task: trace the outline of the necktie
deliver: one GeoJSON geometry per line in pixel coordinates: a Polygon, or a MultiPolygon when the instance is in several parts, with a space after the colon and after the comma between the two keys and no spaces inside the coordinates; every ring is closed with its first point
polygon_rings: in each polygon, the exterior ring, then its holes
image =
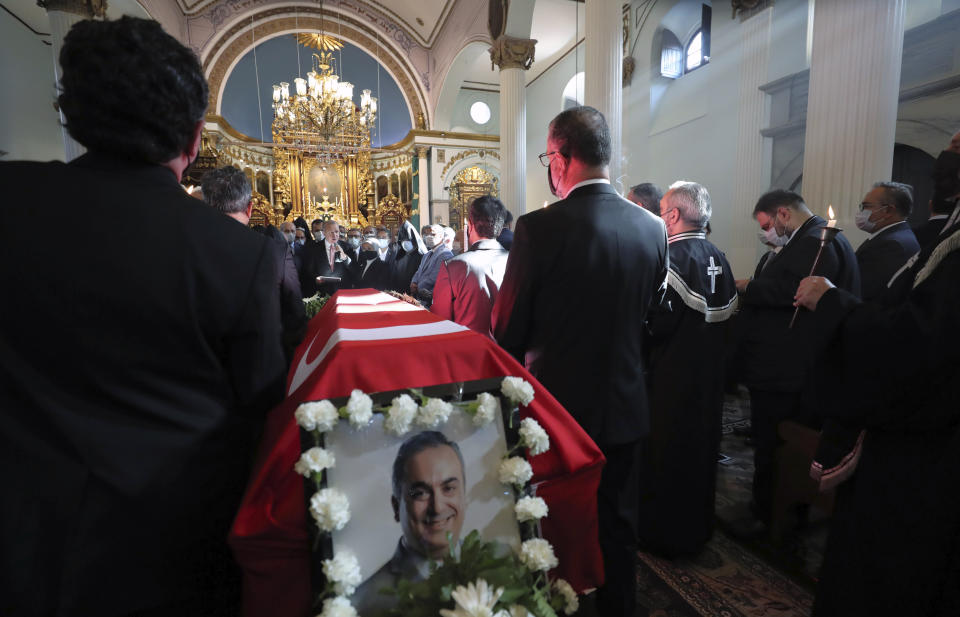
{"type": "Polygon", "coordinates": [[[335,257],[335,253],[334,246],[331,245],[329,249],[329,259],[330,271],[333,272],[334,270],[335,257]]]}

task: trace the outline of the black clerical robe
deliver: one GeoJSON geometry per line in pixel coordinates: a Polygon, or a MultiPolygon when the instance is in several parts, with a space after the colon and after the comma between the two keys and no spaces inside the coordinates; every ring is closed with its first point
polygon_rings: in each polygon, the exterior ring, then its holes
{"type": "Polygon", "coordinates": [[[648,374],[650,405],[650,431],[641,449],[639,532],[643,547],[669,556],[695,553],[709,540],[713,529],[716,463],[719,446],[723,397],[723,355],[726,326],[737,305],[737,293],[731,269],[723,253],[707,240],[704,233],[698,231],[673,235],[669,240],[670,266],[667,277],[668,289],[662,303],[651,310],[648,319],[648,374]]]}

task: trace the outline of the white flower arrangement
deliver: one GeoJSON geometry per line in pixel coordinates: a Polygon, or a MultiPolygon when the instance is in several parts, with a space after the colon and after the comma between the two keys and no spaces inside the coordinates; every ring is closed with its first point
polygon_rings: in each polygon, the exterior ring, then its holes
{"type": "Polygon", "coordinates": [[[354,554],[347,550],[339,550],[332,559],[324,560],[322,564],[322,570],[328,581],[333,584],[334,592],[340,596],[351,596],[363,580],[361,574],[359,562],[354,554]]]}
{"type": "Polygon", "coordinates": [[[503,379],[501,386],[502,393],[510,400],[516,404],[526,406],[530,404],[534,398],[534,390],[531,384],[521,378],[509,376],[503,379]]]}
{"type": "Polygon", "coordinates": [[[384,427],[387,432],[395,435],[401,437],[410,431],[414,420],[419,409],[418,404],[407,394],[403,394],[393,399],[390,407],[385,413],[384,427]]]}
{"type": "Polygon", "coordinates": [[[532,468],[528,462],[523,458],[517,456],[505,459],[500,464],[498,471],[498,475],[499,481],[503,484],[513,485],[522,488],[532,478],[533,474],[532,468]]]}
{"type": "Polygon", "coordinates": [[[373,414],[373,402],[370,396],[358,389],[354,389],[346,406],[346,410],[350,423],[356,428],[362,428],[369,424],[373,414]]]}
{"type": "Polygon", "coordinates": [[[493,609],[504,590],[500,588],[494,589],[483,579],[478,579],[475,583],[471,582],[464,586],[457,586],[450,594],[456,603],[455,610],[441,609],[440,613],[441,617],[499,617],[503,612],[494,613],[493,609]]]}
{"type": "Polygon", "coordinates": [[[350,519],[349,500],[344,493],[334,488],[323,488],[312,496],[310,502],[310,511],[321,530],[329,533],[333,531],[343,529],[350,519]]]}
{"type": "Polygon", "coordinates": [[[299,426],[308,431],[328,432],[334,427],[339,419],[339,414],[336,407],[327,400],[316,402],[307,402],[300,405],[295,412],[294,416],[299,426]]]}
{"type": "Polygon", "coordinates": [[[536,420],[532,418],[527,418],[522,420],[519,432],[521,438],[521,442],[529,449],[531,455],[535,456],[546,452],[550,446],[548,434],[536,420]]]}
{"type": "Polygon", "coordinates": [[[546,503],[542,498],[533,496],[525,496],[518,500],[514,507],[515,513],[519,522],[537,521],[542,518],[548,516],[548,507],[546,503]]]}
{"type": "Polygon", "coordinates": [[[348,599],[341,596],[337,596],[324,600],[322,612],[316,617],[359,617],[356,611],[348,599]]]}
{"type": "Polygon", "coordinates": [[[302,453],[300,458],[295,465],[294,470],[299,474],[308,477],[314,473],[319,473],[326,469],[334,468],[336,460],[333,453],[320,447],[314,447],[302,453]]]}
{"type": "MultiPolygon", "coordinates": [[[[303,452],[293,471],[315,481],[319,489],[310,499],[309,510],[319,529],[326,534],[345,528],[351,517],[349,498],[337,488],[321,488],[326,472],[337,464],[334,454],[320,446],[320,435],[333,429],[341,418],[348,420],[357,431],[371,426],[374,413],[383,413],[384,431],[400,437],[411,431],[414,425],[434,429],[446,423],[455,407],[472,416],[472,423],[477,427],[489,426],[502,412],[500,398],[485,391],[472,402],[446,402],[441,399],[424,397],[418,389],[410,392],[421,400],[404,393],[393,398],[389,406],[377,407],[369,395],[356,388],[340,410],[327,400],[302,403],[294,413],[298,425],[315,436],[318,445],[303,452]]],[[[533,477],[533,469],[524,456],[510,456],[520,448],[526,448],[528,456],[536,456],[550,450],[550,436],[535,419],[525,418],[518,429],[519,441],[499,464],[498,473],[499,482],[512,486],[518,499],[514,507],[516,518],[526,533],[536,534],[536,522],[548,515],[548,506],[542,498],[526,494],[526,487],[533,477]]],[[[333,557],[322,562],[322,569],[328,583],[319,617],[359,617],[348,599],[362,581],[358,560],[352,552],[340,548],[333,557]]],[[[537,617],[521,604],[497,604],[505,589],[493,587],[481,578],[448,592],[455,602],[453,609],[439,609],[440,617],[537,617]]],[[[523,542],[516,558],[519,562],[515,567],[535,574],[556,568],[558,562],[552,546],[542,538],[534,537],[523,542]]],[[[519,377],[505,377],[501,383],[501,394],[514,405],[527,406],[534,400],[534,390],[531,384],[519,377]]],[[[549,603],[553,609],[571,615],[579,606],[575,590],[566,582],[558,578],[552,583],[549,603]]],[[[529,583],[539,593],[548,593],[542,574],[537,574],[536,582],[529,583]]]]}
{"type": "Polygon", "coordinates": [[[453,406],[441,399],[433,398],[427,400],[426,404],[420,407],[416,420],[419,425],[426,428],[436,428],[445,423],[448,419],[453,410],[453,406]]]}
{"type": "Polygon", "coordinates": [[[567,615],[571,615],[577,612],[579,608],[579,600],[576,592],[567,581],[558,578],[553,581],[552,586],[555,591],[563,598],[564,602],[563,612],[567,615]]]}
{"type": "Polygon", "coordinates": [[[533,538],[525,541],[521,544],[520,559],[528,568],[535,571],[540,570],[545,571],[556,567],[559,563],[554,553],[553,548],[547,540],[539,538],[533,538]]]}

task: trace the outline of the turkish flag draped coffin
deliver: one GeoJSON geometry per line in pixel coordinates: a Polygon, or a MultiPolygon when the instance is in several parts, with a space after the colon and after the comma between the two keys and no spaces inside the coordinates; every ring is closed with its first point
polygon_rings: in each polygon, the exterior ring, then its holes
{"type": "Polygon", "coordinates": [[[298,348],[288,378],[286,399],[268,414],[263,438],[250,480],[228,540],[244,574],[244,617],[303,617],[311,614],[309,522],[302,478],[292,470],[301,453],[299,428],[293,414],[301,402],[348,396],[354,388],[370,393],[508,376],[523,377],[535,387],[535,398],[529,407],[520,407],[521,416],[535,418],[551,437],[550,451],[530,459],[534,472],[532,485],[549,506],[549,516],[541,521],[542,534],[553,545],[560,564],[554,574],[569,581],[577,591],[600,586],[604,574],[597,536],[596,493],[604,460],[600,450],[554,398],[512,357],[489,339],[386,294],[370,290],[344,290],[337,293],[311,321],[304,341],[298,348]]]}

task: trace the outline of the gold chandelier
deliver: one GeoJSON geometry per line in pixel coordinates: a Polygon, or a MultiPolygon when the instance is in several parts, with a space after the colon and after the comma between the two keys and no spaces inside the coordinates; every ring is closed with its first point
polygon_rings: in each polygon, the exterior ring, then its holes
{"type": "MultiPolygon", "coordinates": [[[[377,110],[377,100],[368,88],[362,91],[358,108],[353,102],[354,85],[342,80],[334,71],[334,59],[332,50],[342,45],[338,40],[322,34],[308,36],[309,40],[320,49],[320,54],[313,53],[313,68],[306,79],[299,77],[294,79],[295,91],[292,97],[288,81],[273,86],[273,100],[274,118],[272,127],[275,142],[280,143],[308,145],[328,145],[332,142],[338,142],[344,146],[369,147],[371,134],[374,127],[377,110]],[[318,144],[315,137],[321,138],[322,142],[318,144]]],[[[308,42],[303,37],[297,37],[303,42],[308,42]]]]}

